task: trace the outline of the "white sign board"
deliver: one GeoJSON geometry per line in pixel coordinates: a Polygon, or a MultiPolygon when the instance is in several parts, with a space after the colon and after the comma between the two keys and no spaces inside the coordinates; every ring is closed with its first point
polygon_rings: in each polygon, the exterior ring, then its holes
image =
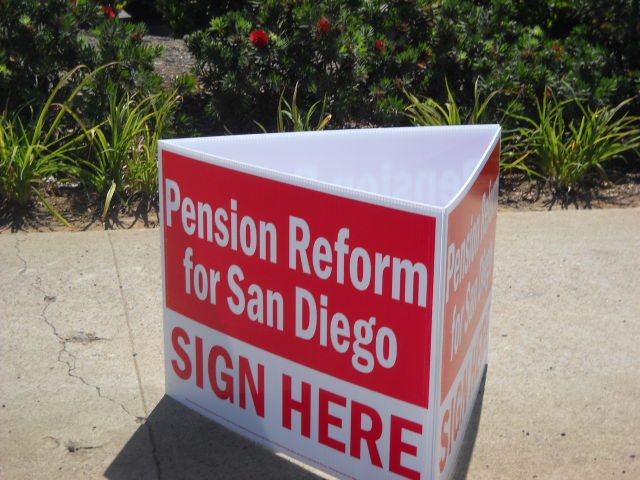
{"type": "Polygon", "coordinates": [[[166,140],[159,143],[166,379],[167,393],[185,405],[243,435],[341,478],[378,479],[437,479],[451,475],[487,358],[487,339],[498,188],[500,127],[482,126],[377,129],[166,140]]]}

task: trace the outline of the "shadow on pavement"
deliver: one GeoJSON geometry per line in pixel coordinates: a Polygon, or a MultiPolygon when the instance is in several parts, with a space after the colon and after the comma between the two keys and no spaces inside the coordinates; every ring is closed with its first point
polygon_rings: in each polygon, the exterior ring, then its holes
{"type": "MultiPolygon", "coordinates": [[[[257,478],[261,480],[276,479],[318,479],[319,477],[278,456],[274,453],[202,416],[165,395],[150,415],[145,424],[141,425],[104,473],[105,477],[112,480],[165,479],[237,479],[257,478]]],[[[477,436],[482,406],[486,374],[485,370],[464,439],[460,455],[452,480],[465,480],[477,436]]]]}
{"type": "Polygon", "coordinates": [[[272,452],[200,415],[165,395],[149,416],[145,424],[141,425],[104,473],[106,478],[114,480],[163,479],[261,479],[302,479],[317,480],[319,477],[284,459],[272,452]]]}

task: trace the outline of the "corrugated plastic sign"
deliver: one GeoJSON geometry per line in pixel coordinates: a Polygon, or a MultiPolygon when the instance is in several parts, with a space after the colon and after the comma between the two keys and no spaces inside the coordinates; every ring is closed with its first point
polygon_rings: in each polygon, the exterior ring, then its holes
{"type": "Polygon", "coordinates": [[[159,150],[162,232],[166,386],[168,394],[191,408],[241,434],[341,478],[447,478],[451,473],[485,365],[497,197],[500,128],[496,126],[409,128],[220,137],[161,141],[159,150]]]}

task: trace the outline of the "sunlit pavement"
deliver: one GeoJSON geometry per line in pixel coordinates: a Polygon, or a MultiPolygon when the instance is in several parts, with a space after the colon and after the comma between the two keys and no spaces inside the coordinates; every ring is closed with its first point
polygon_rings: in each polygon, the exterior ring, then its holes
{"type": "MultiPolygon", "coordinates": [[[[10,479],[65,478],[239,478],[316,478],[315,474],[256,445],[191,412],[164,395],[160,237],[158,230],[122,230],[73,233],[0,234],[0,477],[10,479]]],[[[583,479],[640,478],[640,209],[499,213],[498,220],[488,371],[483,396],[478,402],[455,478],[484,479],[583,479]]]]}

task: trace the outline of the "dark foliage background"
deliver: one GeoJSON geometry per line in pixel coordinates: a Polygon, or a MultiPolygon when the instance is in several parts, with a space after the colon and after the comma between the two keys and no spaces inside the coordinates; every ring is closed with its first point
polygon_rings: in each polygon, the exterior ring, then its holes
{"type": "Polygon", "coordinates": [[[499,91],[492,113],[496,121],[507,104],[524,114],[533,112],[533,97],[539,98],[548,88],[561,98],[580,97],[595,106],[611,105],[640,92],[640,20],[638,0],[578,1],[545,0],[431,1],[360,1],[356,0],[220,2],[214,10],[207,2],[160,1],[162,13],[170,23],[183,25],[181,32],[193,31],[187,41],[197,60],[197,69],[207,94],[211,119],[235,132],[252,129],[251,119],[266,124],[273,121],[273,112],[279,95],[299,81],[303,104],[327,97],[335,126],[354,124],[396,125],[407,122],[401,114],[405,102],[403,90],[441,100],[446,98],[445,80],[464,104],[473,101],[473,85],[478,77],[484,92],[499,91]],[[249,40],[252,31],[262,30],[269,36],[266,46],[257,46],[249,40]],[[180,22],[191,11],[201,12],[196,23],[180,22]],[[324,18],[330,27],[321,30],[318,23],[324,18]]]}

